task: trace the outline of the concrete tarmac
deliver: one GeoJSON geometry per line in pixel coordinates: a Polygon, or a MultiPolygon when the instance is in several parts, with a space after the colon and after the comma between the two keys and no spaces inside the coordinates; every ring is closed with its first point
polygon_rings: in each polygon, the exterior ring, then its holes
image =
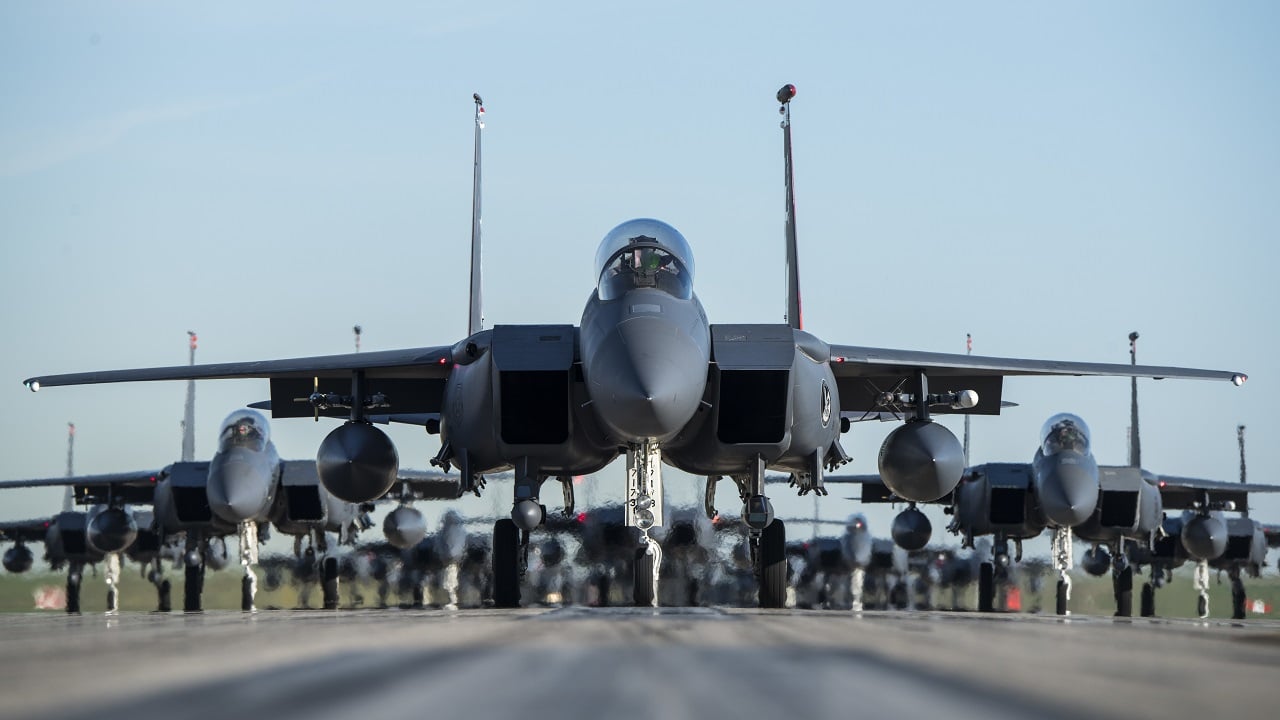
{"type": "Polygon", "coordinates": [[[1280,623],[1261,621],[1242,623],[955,613],[768,611],[744,609],[562,609],[455,611],[273,611],[252,614],[0,615],[0,718],[170,719],[477,718],[876,718],[1272,718],[1280,716],[1280,623]]]}

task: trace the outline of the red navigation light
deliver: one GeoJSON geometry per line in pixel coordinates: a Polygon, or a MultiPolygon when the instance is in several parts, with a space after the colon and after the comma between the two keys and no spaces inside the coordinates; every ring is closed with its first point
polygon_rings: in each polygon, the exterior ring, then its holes
{"type": "Polygon", "coordinates": [[[152,475],[149,478],[149,482],[154,485],[157,481],[156,475],[152,475]]]}
{"type": "Polygon", "coordinates": [[[441,357],[438,362],[438,364],[443,365],[444,365],[448,363],[448,359],[444,357],[441,357]]]}
{"type": "Polygon", "coordinates": [[[1166,481],[1162,480],[1158,482],[1158,487],[1161,489],[1165,488],[1167,485],[1166,481]]]}
{"type": "Polygon", "coordinates": [[[584,524],[587,519],[587,512],[579,512],[576,517],[576,521],[580,524],[584,524]]]}

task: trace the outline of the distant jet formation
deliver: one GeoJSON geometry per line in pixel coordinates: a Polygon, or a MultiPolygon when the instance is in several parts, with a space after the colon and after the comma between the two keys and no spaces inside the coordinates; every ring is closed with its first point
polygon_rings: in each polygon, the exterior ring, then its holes
{"type": "MultiPolygon", "coordinates": [[[[243,409],[230,413],[218,432],[218,450],[210,461],[179,461],[161,469],[103,475],[0,482],[0,488],[51,486],[70,486],[78,503],[102,506],[91,519],[74,520],[64,512],[56,521],[64,541],[75,531],[70,523],[110,529],[103,540],[91,534],[89,546],[103,552],[103,541],[122,551],[130,546],[140,527],[129,506],[154,505],[151,527],[161,542],[184,534],[184,612],[200,611],[206,565],[221,566],[226,553],[223,537],[234,534],[238,540],[238,557],[245,573],[242,582],[242,610],[253,610],[257,582],[252,568],[257,564],[260,526],[274,525],[278,531],[295,536],[295,553],[302,558],[304,541],[314,549],[323,585],[325,607],[337,607],[338,559],[330,553],[326,533],[336,533],[339,543],[351,543],[356,532],[369,526],[365,507],[336,498],[320,484],[314,461],[282,461],[271,441],[267,419],[255,410],[243,409]]],[[[72,562],[91,562],[92,555],[72,555],[72,562]]],[[[161,587],[159,609],[167,609],[166,590],[161,587]]],[[[401,480],[412,484],[417,477],[411,474],[401,480]]]]}
{"type": "MultiPolygon", "coordinates": [[[[711,324],[694,289],[696,269],[690,244],[674,227],[655,219],[626,220],[605,234],[596,251],[592,292],[577,324],[500,325],[484,330],[480,304],[480,143],[484,107],[475,95],[475,150],[469,335],[444,344],[409,349],[290,359],[38,376],[24,381],[31,390],[64,385],[187,379],[267,378],[273,417],[344,417],[317,449],[317,472],[332,495],[357,505],[381,497],[396,483],[399,457],[390,439],[370,423],[376,415],[415,417],[442,441],[435,465],[460,471],[464,491],[479,490],[486,474],[510,470],[515,474],[510,518],[495,521],[492,546],[495,604],[508,608],[520,604],[520,573],[532,533],[547,520],[539,495],[545,480],[594,473],[623,455],[627,459],[625,523],[639,531],[644,556],[633,575],[633,598],[654,605],[661,548],[649,531],[664,524],[662,464],[714,480],[728,476],[739,492],[761,607],[782,607],[787,595],[785,532],[763,490],[766,469],[789,474],[801,493],[824,493],[824,475],[848,461],[839,437],[860,414],[894,413],[907,420],[887,437],[881,449],[880,475],[896,495],[909,501],[930,502],[953,492],[965,465],[959,440],[930,417],[936,412],[999,414],[1003,378],[1012,375],[1106,375],[1246,381],[1242,372],[975,356],[830,344],[802,329],[790,116],[796,86],[786,84],[776,95],[783,118],[786,308],[782,324],[711,324]]],[[[523,280],[530,287],[564,282],[554,275],[523,280]]],[[[928,286],[927,271],[907,271],[921,289],[928,286]]]]}

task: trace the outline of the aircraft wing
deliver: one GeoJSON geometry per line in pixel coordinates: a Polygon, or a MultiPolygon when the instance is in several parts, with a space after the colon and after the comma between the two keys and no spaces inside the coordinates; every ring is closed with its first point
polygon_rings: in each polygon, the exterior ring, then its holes
{"type": "MultiPolygon", "coordinates": [[[[892,493],[884,483],[879,474],[863,474],[861,475],[828,475],[824,477],[824,484],[854,484],[861,485],[861,498],[847,498],[854,499],[864,503],[892,503],[903,502],[903,500],[892,493]]],[[[943,499],[949,502],[950,494],[943,499]]]]}
{"type": "Polygon", "coordinates": [[[438,471],[405,469],[398,470],[397,483],[383,499],[387,500],[404,498],[400,491],[406,491],[409,500],[457,500],[464,494],[460,475],[450,475],[438,471]]]}
{"type": "Polygon", "coordinates": [[[1274,485],[1245,484],[1237,482],[1226,482],[1203,479],[1160,475],[1158,479],[1158,487],[1166,510],[1179,510],[1192,508],[1194,504],[1206,498],[1212,503],[1234,502],[1238,510],[1246,508],[1249,493],[1271,493],[1280,492],[1280,486],[1274,485]]]}
{"type": "Polygon", "coordinates": [[[887,349],[856,346],[831,345],[829,361],[838,384],[842,412],[877,412],[886,410],[876,401],[881,392],[900,392],[915,370],[927,371],[930,393],[957,392],[963,390],[975,390],[979,396],[979,403],[969,410],[955,410],[945,406],[935,406],[930,412],[941,413],[998,414],[1002,406],[1001,395],[1003,377],[1027,375],[1052,376],[1110,376],[1218,380],[1242,384],[1248,376],[1240,372],[1158,366],[1026,359],[887,349]]]}
{"type": "Polygon", "coordinates": [[[83,505],[104,504],[110,501],[126,504],[152,504],[155,484],[163,474],[164,470],[145,470],[106,474],[0,481],[0,489],[44,487],[70,487],[76,504],[83,505]]]}
{"type": "Polygon", "coordinates": [[[43,542],[46,536],[47,531],[52,522],[52,518],[41,518],[37,519],[18,521],[6,521],[0,522],[0,540],[31,542],[43,542]]]}
{"type": "MultiPolygon", "coordinates": [[[[364,371],[367,391],[370,395],[381,393],[388,401],[383,413],[439,413],[445,380],[453,364],[451,345],[396,350],[264,361],[222,363],[36,376],[23,382],[34,392],[44,387],[167,380],[261,378],[271,380],[271,412],[275,418],[311,416],[315,410],[308,399],[313,392],[350,395],[353,371],[364,371]]],[[[349,410],[332,408],[319,413],[330,417],[346,417],[349,410]]]]}

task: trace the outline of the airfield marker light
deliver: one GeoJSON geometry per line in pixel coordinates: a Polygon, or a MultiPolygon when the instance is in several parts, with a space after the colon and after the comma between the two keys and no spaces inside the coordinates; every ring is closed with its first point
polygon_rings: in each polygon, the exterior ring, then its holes
{"type": "Polygon", "coordinates": [[[787,84],[780,88],[776,96],[778,102],[785,104],[795,97],[797,90],[795,85],[791,84],[787,84]]]}

